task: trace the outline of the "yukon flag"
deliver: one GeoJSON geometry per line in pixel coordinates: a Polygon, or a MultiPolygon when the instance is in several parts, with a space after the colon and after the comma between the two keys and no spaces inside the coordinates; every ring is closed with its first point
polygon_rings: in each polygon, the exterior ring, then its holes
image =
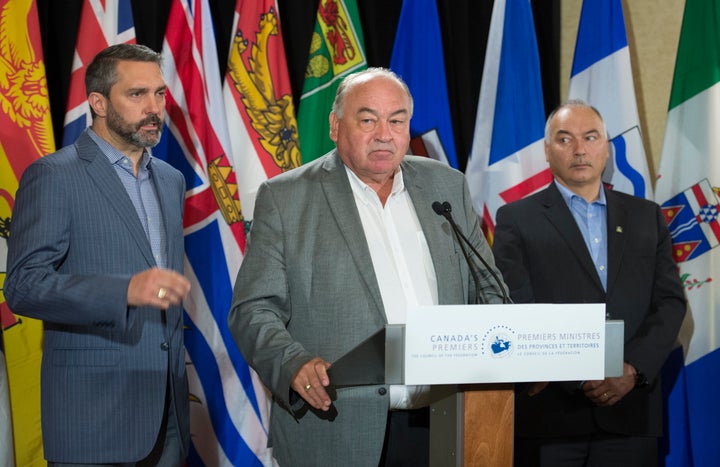
{"type": "Polygon", "coordinates": [[[544,154],[544,122],[545,118],[537,44],[530,0],[497,0],[494,4],[491,20],[471,154],[466,170],[466,174],[475,210],[482,218],[483,228],[490,244],[494,239],[495,216],[497,209],[504,204],[520,199],[548,185],[552,178],[544,154]]]}
{"type": "Polygon", "coordinates": [[[109,46],[120,43],[136,43],[131,4],[131,0],[83,0],[70,81],[67,106],[64,123],[62,146],[73,144],[85,128],[89,126],[92,120],[86,97],[86,92],[84,80],[86,67],[97,53],[109,46]]]}
{"type": "Polygon", "coordinates": [[[458,166],[453,133],[453,128],[448,97],[442,39],[436,0],[404,0],[394,42],[390,68],[404,79],[414,97],[414,109],[410,127],[412,139],[423,138],[426,147],[433,147],[423,136],[434,129],[440,140],[440,147],[429,152],[431,157],[438,159],[456,168],[458,166]]]}
{"type": "Polygon", "coordinates": [[[227,327],[227,316],[231,303],[233,286],[245,247],[245,227],[239,200],[235,170],[228,155],[229,141],[212,19],[207,0],[172,0],[163,47],[163,69],[168,88],[166,95],[166,127],[159,145],[153,151],[154,156],[163,158],[184,173],[187,185],[184,220],[186,260],[185,273],[193,285],[185,304],[185,337],[191,398],[191,449],[187,462],[188,466],[250,466],[271,465],[272,459],[267,443],[268,404],[263,387],[249,369],[235,345],[227,327]]]}
{"type": "Polygon", "coordinates": [[[651,181],[640,128],[630,58],[622,5],[622,0],[584,0],[581,13],[569,88],[569,98],[581,99],[598,109],[603,117],[609,134],[611,155],[603,175],[603,182],[618,191],[649,199],[653,198],[651,181]]]}
{"type": "Polygon", "coordinates": [[[230,158],[238,178],[239,198],[246,221],[251,219],[258,187],[264,180],[301,165],[297,125],[276,0],[237,0],[227,71],[223,91],[228,127],[232,129],[230,133],[230,158]]]}
{"type": "Polygon", "coordinates": [[[335,147],[329,136],[329,115],[337,87],[342,79],[347,75],[367,68],[367,62],[364,50],[364,40],[356,0],[320,0],[317,15],[316,23],[312,38],[301,98],[298,111],[298,121],[302,159],[303,163],[316,159],[335,147]]]}
{"type": "MultiPolygon", "coordinates": [[[[0,98],[3,104],[0,110],[0,290],[4,283],[6,275],[7,241],[18,182],[26,167],[35,160],[55,150],[54,138],[50,112],[37,8],[34,0],[0,0],[0,64],[0,98]]],[[[12,417],[12,438],[14,446],[14,466],[44,465],[40,415],[40,370],[42,355],[42,321],[16,316],[8,308],[4,296],[0,293],[0,321],[4,344],[12,417]]],[[[10,418],[0,417],[1,438],[7,438],[10,418]]],[[[9,453],[0,447],[0,464],[13,465],[12,457],[8,462],[9,453]]]]}
{"type": "Polygon", "coordinates": [[[669,467],[695,467],[717,465],[720,454],[720,426],[717,419],[720,412],[720,399],[717,394],[720,378],[720,250],[720,227],[718,223],[720,170],[720,0],[687,0],[680,35],[655,198],[662,208],[672,235],[674,251],[689,304],[689,312],[680,334],[681,347],[671,356],[662,377],[669,392],[667,420],[667,439],[665,465],[669,467]]]}

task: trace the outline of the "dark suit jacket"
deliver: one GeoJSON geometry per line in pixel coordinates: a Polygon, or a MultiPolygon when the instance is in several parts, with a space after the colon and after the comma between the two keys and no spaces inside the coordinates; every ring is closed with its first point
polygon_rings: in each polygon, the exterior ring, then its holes
{"type": "Polygon", "coordinates": [[[579,392],[572,391],[573,385],[554,383],[532,398],[517,390],[516,405],[516,436],[564,436],[605,431],[610,433],[660,436],[662,428],[662,411],[659,375],[662,366],[676,339],[686,308],[683,289],[671,253],[671,238],[658,205],[649,201],[606,189],[608,262],[607,294],[603,288],[581,234],[571,213],[555,184],[551,184],[546,190],[498,209],[493,250],[497,263],[516,303],[606,303],[607,318],[625,320],[625,360],[646,376],[650,382],[648,386],[635,388],[613,407],[598,408],[579,392]]]}
{"type": "MultiPolygon", "coordinates": [[[[156,265],[149,242],[130,198],[107,158],[87,134],[83,133],[75,143],[36,161],[23,174],[17,194],[8,246],[8,272],[5,284],[5,296],[10,307],[15,313],[43,320],[45,329],[41,380],[43,437],[45,457],[51,461],[69,463],[133,462],[148,454],[157,436],[162,417],[169,373],[183,441],[188,442],[188,393],[183,342],[182,306],[173,306],[164,313],[154,308],[127,308],[127,289],[132,275],[156,265]]],[[[151,167],[166,230],[168,267],[182,274],[184,257],[182,223],[184,180],[179,172],[161,160],[152,158],[151,167]]]]}
{"type": "MultiPolygon", "coordinates": [[[[344,165],[334,152],[311,163],[269,180],[259,189],[248,247],[235,286],[232,308],[229,315],[229,328],[244,356],[274,396],[269,435],[279,465],[306,466],[377,466],[381,453],[389,404],[389,390],[384,384],[339,389],[330,414],[302,409],[290,401],[290,385],[294,376],[303,364],[318,355],[331,363],[384,326],[386,321],[382,300],[364,232],[344,165]]],[[[475,290],[468,268],[447,221],[432,210],[432,201],[450,201],[456,221],[484,257],[493,265],[490,250],[482,235],[463,174],[433,160],[408,156],[401,164],[405,184],[416,211],[428,245],[437,277],[438,299],[440,304],[474,303],[475,290]]],[[[487,302],[500,303],[502,299],[497,285],[488,277],[482,277],[481,289],[487,302]]]]}

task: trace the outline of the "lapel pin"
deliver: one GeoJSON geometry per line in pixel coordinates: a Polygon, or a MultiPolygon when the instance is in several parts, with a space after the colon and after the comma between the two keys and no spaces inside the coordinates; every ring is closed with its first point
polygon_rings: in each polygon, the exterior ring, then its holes
{"type": "Polygon", "coordinates": [[[616,226],[616,231],[617,233],[621,233],[623,232],[623,228],[620,226],[616,226]]]}

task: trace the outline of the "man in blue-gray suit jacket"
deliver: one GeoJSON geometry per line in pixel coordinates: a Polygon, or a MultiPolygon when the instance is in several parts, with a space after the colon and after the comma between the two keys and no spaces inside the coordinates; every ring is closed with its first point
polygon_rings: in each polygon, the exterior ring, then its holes
{"type": "Polygon", "coordinates": [[[75,143],[36,161],[23,173],[16,199],[8,245],[8,271],[4,292],[11,310],[45,322],[41,383],[44,454],[50,465],[108,464],[180,466],[185,460],[189,438],[188,392],[184,358],[182,305],[191,285],[182,275],[184,258],[182,220],[185,181],[177,170],[150,155],[149,148],[158,143],[163,123],[166,84],[161,73],[161,56],[145,46],[123,44],[101,51],[88,67],[85,82],[94,122],[75,143]]]}
{"type": "Polygon", "coordinates": [[[228,325],[241,351],[273,395],[269,440],[280,466],[420,466],[428,464],[428,403],[433,399],[430,388],[377,384],[337,389],[334,399],[329,394],[328,365],[389,323],[404,323],[407,308],[414,305],[474,303],[477,294],[489,303],[502,303],[501,283],[494,281],[484,267],[476,285],[448,221],[432,210],[434,201],[449,201],[458,226],[494,270],[492,255],[482,234],[463,174],[441,163],[425,158],[405,155],[409,147],[412,99],[405,83],[386,69],[371,69],[346,77],[339,87],[330,117],[330,135],[338,149],[311,163],[269,180],[259,189],[249,244],[236,283],[228,325]]]}

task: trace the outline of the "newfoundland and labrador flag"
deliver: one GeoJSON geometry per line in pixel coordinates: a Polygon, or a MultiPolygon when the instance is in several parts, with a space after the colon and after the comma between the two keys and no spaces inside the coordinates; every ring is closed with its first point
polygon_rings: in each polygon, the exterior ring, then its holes
{"type": "Polygon", "coordinates": [[[622,5],[622,0],[584,0],[581,13],[569,88],[569,98],[579,98],[597,108],[603,117],[609,134],[611,155],[603,175],[603,182],[614,189],[643,198],[652,199],[652,188],[647,161],[641,135],[622,5]]]}
{"type": "Polygon", "coordinates": [[[537,43],[531,7],[529,0],[496,0],[493,7],[471,155],[466,170],[466,174],[475,210],[482,218],[483,229],[489,242],[494,239],[495,216],[497,209],[504,204],[520,199],[548,185],[552,176],[545,160],[543,144],[545,118],[537,43]]]}
{"type": "Polygon", "coordinates": [[[136,39],[130,0],[83,0],[70,81],[67,106],[63,131],[63,146],[74,143],[85,128],[92,122],[89,106],[86,99],[85,74],[86,67],[97,53],[111,45],[122,43],[135,43],[136,39]]]}
{"type": "Polygon", "coordinates": [[[228,330],[227,316],[231,303],[233,286],[245,247],[245,226],[238,195],[237,178],[228,152],[230,147],[221,87],[221,81],[211,14],[207,0],[173,0],[163,46],[163,69],[168,88],[166,95],[166,127],[159,146],[153,149],[153,156],[164,158],[184,174],[187,186],[184,221],[186,259],[185,272],[193,287],[185,304],[185,339],[191,398],[191,451],[187,461],[188,466],[251,466],[272,465],[272,454],[267,448],[268,401],[263,388],[240,354],[228,330]]]}
{"type": "Polygon", "coordinates": [[[669,467],[694,467],[717,465],[720,458],[720,425],[718,421],[720,406],[717,390],[720,383],[720,259],[718,215],[720,175],[720,0],[687,0],[681,29],[655,197],[665,214],[673,239],[675,257],[688,299],[689,311],[680,333],[681,347],[671,355],[663,375],[668,395],[667,414],[667,436],[664,447],[665,465],[669,467]]]}
{"type": "Polygon", "coordinates": [[[315,28],[313,32],[303,88],[298,110],[298,121],[300,145],[303,163],[316,159],[335,147],[329,136],[329,115],[338,85],[346,75],[368,68],[364,48],[364,39],[356,0],[320,0],[317,13],[315,28]]]}

